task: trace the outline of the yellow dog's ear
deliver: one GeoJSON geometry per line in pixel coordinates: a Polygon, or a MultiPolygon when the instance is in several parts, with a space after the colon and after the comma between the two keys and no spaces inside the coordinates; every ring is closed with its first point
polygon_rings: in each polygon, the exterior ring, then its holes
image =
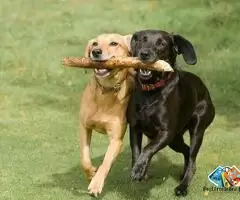
{"type": "Polygon", "coordinates": [[[87,45],[85,49],[85,57],[89,58],[90,56],[90,52],[92,48],[92,44],[93,40],[90,40],[87,45]]]}
{"type": "MultiPolygon", "coordinates": [[[[125,43],[128,49],[129,55],[130,57],[131,55],[131,42],[132,36],[130,33],[129,35],[125,35],[124,38],[125,43]]],[[[136,74],[136,71],[132,68],[131,67],[128,71],[130,75],[131,74],[133,76],[137,75],[136,74]]]]}
{"type": "MultiPolygon", "coordinates": [[[[90,40],[85,48],[85,52],[84,56],[87,58],[91,57],[90,56],[90,53],[92,49],[92,44],[93,40],[90,40]]],[[[85,74],[87,74],[87,70],[86,69],[84,70],[85,74]]]]}
{"type": "Polygon", "coordinates": [[[131,52],[131,43],[132,35],[128,34],[130,35],[125,35],[124,37],[124,41],[128,49],[129,53],[131,52]]]}

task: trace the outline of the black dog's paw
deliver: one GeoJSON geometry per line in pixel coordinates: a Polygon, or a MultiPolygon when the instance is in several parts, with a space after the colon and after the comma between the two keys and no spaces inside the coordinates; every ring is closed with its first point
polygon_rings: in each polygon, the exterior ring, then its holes
{"type": "Polygon", "coordinates": [[[175,195],[178,196],[186,196],[187,194],[187,187],[182,185],[180,185],[176,187],[175,190],[175,195]]]}
{"type": "Polygon", "coordinates": [[[131,175],[131,179],[133,180],[142,181],[140,180],[144,179],[145,171],[144,166],[139,164],[137,164],[133,167],[131,175]]]}
{"type": "Polygon", "coordinates": [[[148,163],[147,160],[142,159],[138,159],[141,161],[136,162],[132,170],[131,177],[132,180],[135,180],[140,181],[144,179],[146,172],[148,163]]]}

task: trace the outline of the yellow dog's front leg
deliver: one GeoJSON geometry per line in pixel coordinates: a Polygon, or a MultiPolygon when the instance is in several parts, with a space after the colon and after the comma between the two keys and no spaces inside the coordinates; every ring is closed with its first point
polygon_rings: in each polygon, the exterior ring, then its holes
{"type": "Polygon", "coordinates": [[[105,179],[107,176],[109,172],[114,161],[121,151],[122,149],[123,143],[122,139],[112,139],[114,138],[110,139],[110,143],[109,145],[103,161],[103,162],[98,169],[95,175],[92,179],[88,187],[89,193],[92,195],[96,196],[101,193],[103,188],[105,179]]]}

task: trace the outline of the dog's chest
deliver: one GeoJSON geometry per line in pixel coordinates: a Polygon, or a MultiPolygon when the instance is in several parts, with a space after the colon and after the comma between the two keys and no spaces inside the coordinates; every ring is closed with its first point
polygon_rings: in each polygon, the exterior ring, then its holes
{"type": "Polygon", "coordinates": [[[86,121],[87,123],[87,127],[88,127],[96,131],[97,132],[104,134],[107,134],[108,130],[112,130],[117,125],[121,126],[121,125],[126,123],[125,112],[125,108],[123,107],[120,108],[122,109],[113,109],[115,108],[103,110],[102,108],[95,111],[94,114],[90,115],[86,121]]]}
{"type": "Polygon", "coordinates": [[[159,122],[158,124],[157,120],[154,115],[147,115],[150,113],[146,112],[142,111],[143,112],[138,113],[138,117],[136,119],[136,124],[137,130],[144,133],[148,136],[149,134],[149,136],[153,134],[157,131],[157,127],[159,127],[159,122]]]}
{"type": "Polygon", "coordinates": [[[154,135],[156,131],[160,130],[158,129],[163,129],[158,113],[160,113],[159,99],[152,99],[138,98],[137,100],[134,109],[135,109],[134,113],[135,113],[134,119],[135,117],[135,126],[139,131],[143,132],[148,136],[150,137],[154,135]]]}

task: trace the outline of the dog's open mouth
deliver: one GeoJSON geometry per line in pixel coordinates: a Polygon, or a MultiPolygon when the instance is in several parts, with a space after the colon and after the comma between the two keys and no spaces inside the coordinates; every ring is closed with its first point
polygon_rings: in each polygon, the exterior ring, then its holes
{"type": "MultiPolygon", "coordinates": [[[[99,69],[100,68],[95,68],[94,71],[96,76],[103,78],[109,76],[111,71],[113,70],[111,69],[107,69],[103,68],[99,69]]],[[[91,56],[91,59],[94,61],[100,62],[104,62],[112,58],[114,58],[114,56],[104,56],[99,58],[95,58],[91,56]]]]}
{"type": "Polygon", "coordinates": [[[108,77],[106,76],[110,75],[110,71],[112,70],[106,69],[99,69],[95,68],[94,71],[97,76],[102,77],[108,77]]]}
{"type": "Polygon", "coordinates": [[[140,78],[146,80],[150,79],[152,76],[151,70],[141,69],[139,71],[140,78]]]}

